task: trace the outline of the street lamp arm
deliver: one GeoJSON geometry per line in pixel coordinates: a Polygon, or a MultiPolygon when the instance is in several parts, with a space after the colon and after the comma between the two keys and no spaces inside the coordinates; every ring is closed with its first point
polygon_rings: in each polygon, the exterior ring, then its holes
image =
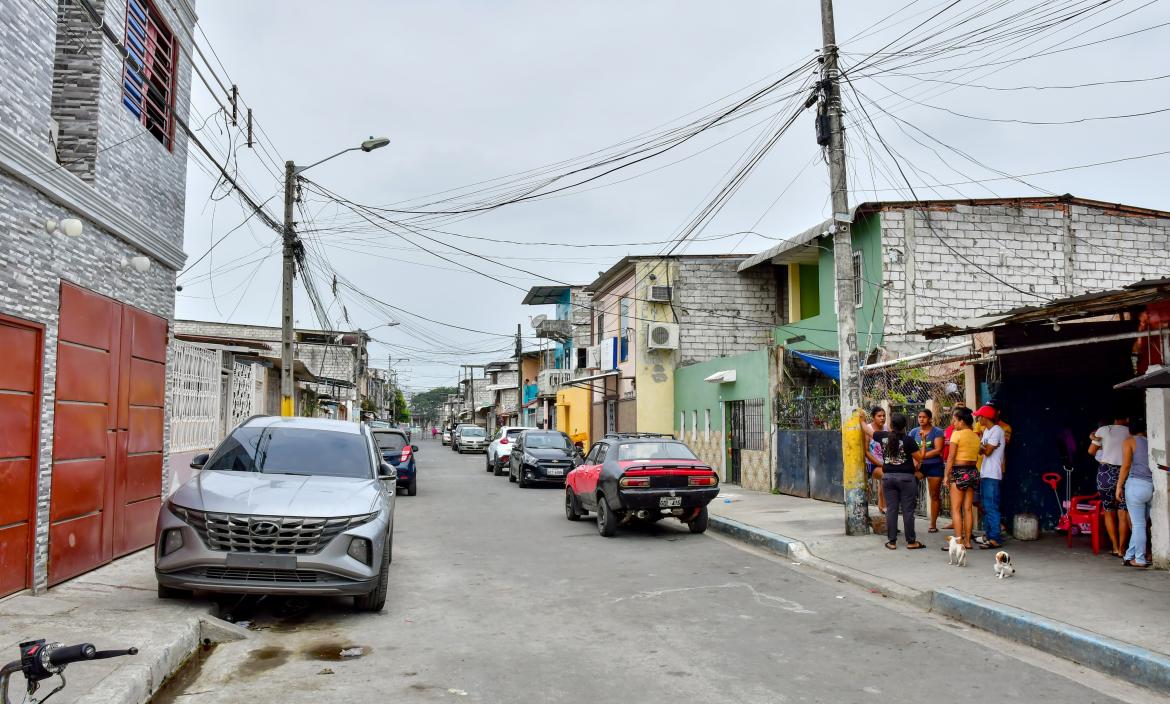
{"type": "Polygon", "coordinates": [[[362,147],[352,147],[340,151],[332,155],[306,166],[301,166],[295,167],[294,172],[295,174],[299,174],[315,166],[330,160],[345,153],[352,151],[360,150],[362,147]]]}
{"type": "Polygon", "coordinates": [[[384,137],[372,137],[363,141],[361,145],[345,149],[318,161],[303,167],[295,167],[294,174],[299,174],[315,166],[330,160],[336,157],[351,151],[359,151],[369,152],[387,145],[390,140],[384,137]]]}

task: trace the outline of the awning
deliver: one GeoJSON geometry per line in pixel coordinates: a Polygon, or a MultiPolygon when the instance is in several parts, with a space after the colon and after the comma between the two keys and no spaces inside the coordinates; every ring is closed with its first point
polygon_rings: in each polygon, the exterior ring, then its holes
{"type": "Polygon", "coordinates": [[[737,375],[737,370],[722,370],[704,378],[706,382],[719,384],[722,383],[732,383],[736,381],[737,375]]]}
{"type": "Polygon", "coordinates": [[[1115,385],[1113,389],[1138,389],[1161,388],[1170,388],[1170,367],[1156,367],[1152,364],[1149,372],[1143,375],[1115,385]]]}
{"type": "Polygon", "coordinates": [[[798,357],[823,374],[835,380],[840,380],[840,364],[839,359],[811,354],[794,350],[788,350],[798,357]]]}

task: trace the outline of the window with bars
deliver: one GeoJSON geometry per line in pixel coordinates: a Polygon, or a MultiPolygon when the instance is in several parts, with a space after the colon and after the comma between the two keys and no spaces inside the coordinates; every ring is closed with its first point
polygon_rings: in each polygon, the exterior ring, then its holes
{"type": "Polygon", "coordinates": [[[154,5],[150,0],[127,0],[125,43],[127,54],[124,61],[122,102],[152,135],[169,150],[173,149],[176,70],[178,48],[173,34],[154,5]]]}
{"type": "Polygon", "coordinates": [[[863,254],[859,251],[852,252],[852,261],[854,292],[854,301],[856,309],[863,307],[863,254]]]}
{"type": "Polygon", "coordinates": [[[743,449],[752,450],[767,450],[767,430],[764,415],[764,399],[760,399],[751,399],[743,401],[744,418],[743,449]]]}

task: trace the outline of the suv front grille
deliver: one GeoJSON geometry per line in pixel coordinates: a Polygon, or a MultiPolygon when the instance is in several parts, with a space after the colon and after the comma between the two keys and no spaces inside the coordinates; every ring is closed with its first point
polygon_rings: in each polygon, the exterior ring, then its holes
{"type": "Polygon", "coordinates": [[[217,513],[172,506],[172,510],[195,530],[209,549],[218,551],[286,554],[316,554],[341,532],[373,520],[377,514],[330,518],[314,518],[263,516],[217,513]]]}
{"type": "Polygon", "coordinates": [[[295,584],[316,583],[322,573],[306,570],[290,570],[220,567],[208,567],[202,569],[200,576],[211,579],[263,583],[290,583],[295,584]]]}

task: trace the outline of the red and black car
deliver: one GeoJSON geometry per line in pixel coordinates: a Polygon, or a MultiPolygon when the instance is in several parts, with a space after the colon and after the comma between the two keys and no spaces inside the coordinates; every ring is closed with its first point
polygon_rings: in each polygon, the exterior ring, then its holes
{"type": "Polygon", "coordinates": [[[612,434],[594,444],[581,465],[571,471],[566,478],[565,516],[574,522],[591,511],[596,512],[599,533],[606,537],[614,536],[619,525],[638,520],[652,522],[668,517],[676,518],[686,524],[692,533],[704,533],[708,524],[707,504],[719,493],[718,474],[695,455],[686,444],[670,436],[646,434],[612,434]]]}

